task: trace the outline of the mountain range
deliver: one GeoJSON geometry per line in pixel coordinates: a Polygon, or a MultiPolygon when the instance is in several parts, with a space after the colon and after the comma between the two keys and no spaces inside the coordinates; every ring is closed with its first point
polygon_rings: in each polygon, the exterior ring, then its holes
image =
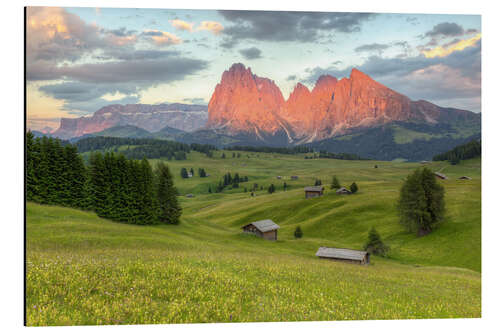
{"type": "Polygon", "coordinates": [[[205,143],[219,146],[244,145],[286,146],[303,145],[336,153],[353,153],[364,157],[387,160],[399,157],[412,160],[428,159],[434,155],[481,136],[481,115],[465,110],[441,107],[423,100],[414,101],[374,80],[359,70],[353,69],[348,78],[338,79],[329,75],[320,76],[311,90],[298,82],[287,100],[273,80],[254,75],[251,70],[238,62],[224,72],[212,95],[208,105],[171,104],[149,105],[145,104],[111,105],[101,108],[91,116],[73,119],[62,118],[60,128],[51,135],[74,141],[83,136],[143,137],[174,140],[187,143],[205,143]]]}
{"type": "Polygon", "coordinates": [[[194,131],[204,126],[208,117],[206,105],[195,105],[176,103],[170,104],[160,104],[156,105],[140,104],[129,104],[125,105],[115,104],[103,107],[97,111],[90,117],[70,118],[61,118],[60,127],[51,135],[64,139],[67,139],[100,132],[113,127],[131,125],[141,128],[149,132],[156,132],[168,126],[183,131],[194,131]]]}
{"type": "Polygon", "coordinates": [[[415,101],[377,82],[357,69],[352,70],[349,78],[338,79],[329,75],[320,76],[311,90],[299,82],[286,101],[274,81],[256,75],[242,64],[233,64],[229,70],[225,71],[209,102],[207,128],[216,130],[229,136],[246,135],[271,144],[285,140],[289,144],[301,144],[315,142],[346,134],[356,130],[371,128],[394,122],[422,123],[431,125],[444,124],[462,124],[480,121],[480,115],[469,111],[450,108],[443,108],[423,100],[415,101]]]}

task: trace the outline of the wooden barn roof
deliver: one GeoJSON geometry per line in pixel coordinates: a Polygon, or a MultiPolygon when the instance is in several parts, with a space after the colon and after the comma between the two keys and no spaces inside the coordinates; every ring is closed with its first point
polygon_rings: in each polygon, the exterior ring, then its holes
{"type": "Polygon", "coordinates": [[[254,225],[258,230],[262,232],[266,232],[279,229],[280,227],[271,220],[269,219],[265,219],[267,220],[264,220],[253,222],[244,226],[243,228],[249,225],[254,225]]]}
{"type": "Polygon", "coordinates": [[[324,187],[322,186],[307,186],[309,187],[305,187],[304,190],[308,192],[319,192],[323,191],[324,187]]]}
{"type": "Polygon", "coordinates": [[[344,187],[339,188],[336,192],[336,193],[340,193],[345,192],[350,193],[352,192],[344,187]]]}
{"type": "Polygon", "coordinates": [[[447,176],[446,175],[439,172],[434,172],[435,175],[441,178],[446,179],[447,179],[447,176]]]}
{"type": "Polygon", "coordinates": [[[338,248],[320,247],[317,252],[315,256],[321,257],[332,258],[336,259],[359,260],[363,260],[363,259],[367,253],[366,251],[362,251],[347,249],[338,248]]]}

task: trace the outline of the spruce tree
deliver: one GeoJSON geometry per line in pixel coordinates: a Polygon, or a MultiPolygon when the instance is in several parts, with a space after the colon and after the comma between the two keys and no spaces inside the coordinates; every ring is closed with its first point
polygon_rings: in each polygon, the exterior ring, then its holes
{"type": "Polygon", "coordinates": [[[275,188],[274,184],[271,184],[268,189],[268,193],[272,194],[273,193],[275,192],[275,188]]]}
{"type": "Polygon", "coordinates": [[[371,254],[386,256],[388,251],[389,251],[389,247],[383,243],[383,242],[379,234],[376,230],[373,226],[370,231],[368,236],[368,240],[363,249],[371,254]]]}
{"type": "Polygon", "coordinates": [[[444,189],[436,180],[432,172],[426,168],[418,169],[408,176],[400,190],[400,195],[398,203],[398,209],[400,217],[400,223],[404,225],[410,232],[415,232],[420,236],[425,235],[432,231],[438,223],[443,220],[445,208],[444,197],[444,189]]]}
{"type": "Polygon", "coordinates": [[[188,173],[186,168],[182,168],[180,173],[182,178],[188,178],[188,173]]]}
{"type": "Polygon", "coordinates": [[[356,183],[354,181],[350,186],[350,190],[353,194],[357,192],[358,191],[358,187],[356,183]]]}
{"type": "MultiPolygon", "coordinates": [[[[172,224],[178,224],[179,222],[182,211],[177,199],[177,191],[174,185],[173,178],[169,170],[168,166],[163,163],[159,163],[155,169],[157,182],[156,187],[158,206],[158,218],[161,223],[172,224]]],[[[211,193],[211,189],[209,186],[209,193],[211,193]]]]}
{"type": "Polygon", "coordinates": [[[301,238],[302,238],[303,234],[302,230],[301,230],[300,226],[297,226],[294,233],[294,237],[298,239],[301,238]]]}
{"type": "Polygon", "coordinates": [[[332,179],[331,189],[339,189],[341,186],[336,175],[334,175],[332,179]]]}

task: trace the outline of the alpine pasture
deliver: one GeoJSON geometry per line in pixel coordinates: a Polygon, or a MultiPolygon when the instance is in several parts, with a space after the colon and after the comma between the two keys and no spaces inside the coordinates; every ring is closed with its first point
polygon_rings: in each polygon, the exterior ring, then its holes
{"type": "Polygon", "coordinates": [[[404,178],[416,168],[421,167],[419,163],[322,159],[305,159],[303,154],[290,155],[241,151],[239,159],[230,152],[215,151],[212,159],[198,152],[189,152],[187,160],[166,161],[173,174],[183,212],[180,225],[137,226],[108,221],[88,212],[67,208],[27,203],[27,296],[26,300],[27,322],[29,326],[56,325],[277,321],[481,317],[481,160],[476,158],[451,165],[445,161],[426,164],[429,169],[447,174],[449,180],[438,180],[445,187],[446,217],[444,222],[429,235],[421,237],[408,233],[398,222],[396,203],[404,178]],[[361,249],[373,225],[391,249],[387,258],[372,256],[370,265],[362,266],[317,259],[314,254],[320,246],[361,249]],[[240,226],[262,219],[271,219],[279,225],[278,241],[274,242],[243,234],[240,226]],[[219,193],[214,192],[216,186],[227,172],[248,176],[249,181],[219,193]],[[355,195],[339,196],[329,186],[334,174],[345,187],[355,181],[360,189],[355,195]],[[325,196],[305,200],[303,187],[313,185],[318,178],[325,187],[325,196]],[[194,177],[185,179],[180,176],[181,168],[194,169],[194,177]],[[295,240],[294,233],[297,226],[301,226],[303,237],[295,240]],[[198,168],[203,168],[210,176],[199,178],[198,168]],[[272,183],[277,191],[269,195],[267,190],[272,183]],[[457,180],[461,176],[470,176],[472,180],[457,180]],[[258,184],[254,196],[250,196],[254,184],[258,184]]]}

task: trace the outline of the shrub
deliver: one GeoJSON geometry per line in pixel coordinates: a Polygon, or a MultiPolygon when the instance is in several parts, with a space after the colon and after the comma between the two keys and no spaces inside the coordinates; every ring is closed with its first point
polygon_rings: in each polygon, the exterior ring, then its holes
{"type": "Polygon", "coordinates": [[[298,239],[301,238],[302,238],[303,234],[302,230],[301,230],[300,226],[297,226],[294,233],[294,237],[298,239]]]}
{"type": "Polygon", "coordinates": [[[358,191],[358,187],[356,183],[354,181],[350,186],[350,190],[353,194],[357,192],[358,191]]]}

